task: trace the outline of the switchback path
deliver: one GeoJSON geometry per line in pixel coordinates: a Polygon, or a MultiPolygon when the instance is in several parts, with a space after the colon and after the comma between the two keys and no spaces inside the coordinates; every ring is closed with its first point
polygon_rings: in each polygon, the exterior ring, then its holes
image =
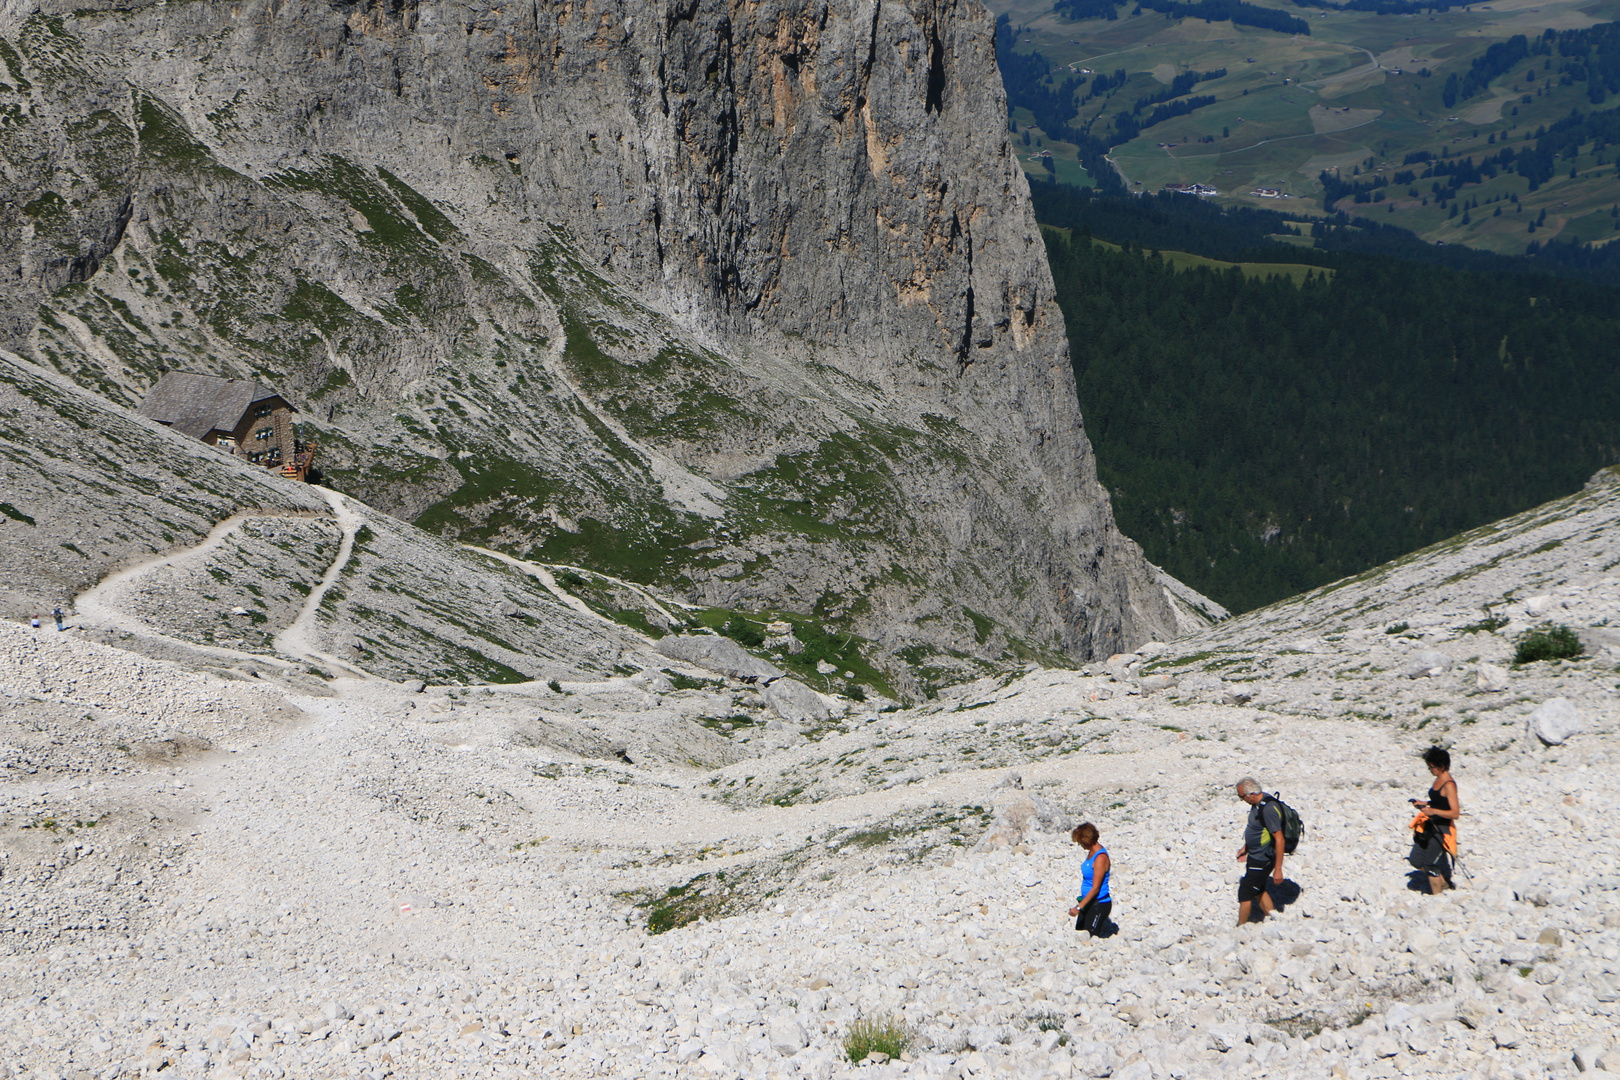
{"type": "Polygon", "coordinates": [[[249,520],[306,516],[284,511],[243,510],[219,522],[198,545],[147,560],[110,575],[74,599],[73,603],[80,621],[162,643],[189,653],[240,663],[264,663],[287,671],[313,660],[366,680],[374,676],[319,649],[314,625],[323,600],[352,555],[355,534],[361,522],[341,494],[317,486],[317,490],[332,509],[334,520],[342,532],[337,554],[291,624],[274,637],[275,656],[218,646],[201,644],[167,634],[123,610],[116,601],[118,593],[162,568],[190,566],[220,548],[249,520]]]}
{"type": "Polygon", "coordinates": [[[324,498],[332,509],[334,520],[342,532],[338,551],[319,583],[313,588],[295,620],[275,637],[274,646],[279,653],[289,656],[313,658],[365,679],[373,678],[370,674],[327,653],[320,651],[315,623],[324,599],[352,556],[355,537],[361,521],[349,506],[343,495],[324,487],[316,487],[316,491],[324,498]]]}
{"type": "Polygon", "coordinates": [[[288,670],[296,665],[281,658],[218,646],[204,645],[163,633],[146,622],[123,611],[112,599],[119,590],[160,569],[189,565],[221,547],[247,521],[260,518],[297,516],[287,512],[258,511],[250,510],[236,513],[217,524],[199,544],[179,551],[155,557],[114,573],[74,599],[73,606],[79,621],[165,643],[179,649],[237,662],[246,661],[270,664],[288,670]]]}

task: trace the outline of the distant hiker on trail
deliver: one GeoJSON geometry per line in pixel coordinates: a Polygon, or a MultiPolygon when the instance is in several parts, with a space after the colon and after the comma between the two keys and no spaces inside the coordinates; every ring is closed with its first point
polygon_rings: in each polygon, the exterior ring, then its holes
{"type": "Polygon", "coordinates": [[[1237,796],[1250,806],[1243,844],[1235,857],[1245,863],[1245,872],[1238,887],[1238,925],[1244,925],[1250,920],[1253,901],[1258,897],[1262,915],[1271,915],[1276,908],[1268,889],[1267,878],[1280,887],[1284,880],[1283,816],[1278,801],[1263,792],[1255,778],[1245,777],[1236,784],[1237,796]]]}
{"type": "Polygon", "coordinates": [[[30,625],[32,629],[39,629],[41,625],[40,618],[36,616],[31,618],[30,625]]]}
{"type": "Polygon", "coordinates": [[[1071,839],[1089,853],[1082,867],[1082,894],[1077,897],[1077,905],[1069,910],[1069,915],[1076,917],[1075,930],[1086,930],[1092,938],[1100,937],[1106,927],[1111,909],[1111,894],[1109,883],[1111,872],[1110,856],[1101,844],[1098,829],[1089,822],[1078,826],[1071,833],[1071,839]]]}
{"type": "Polygon", "coordinates": [[[1409,800],[1418,812],[1412,823],[1414,841],[1408,860],[1411,866],[1427,875],[1430,894],[1437,895],[1452,885],[1452,860],[1457,853],[1455,823],[1461,815],[1460,802],[1457,786],[1449,771],[1450,757],[1447,751],[1438,746],[1432,746],[1421,756],[1434,779],[1426,800],[1409,800]]]}
{"type": "Polygon", "coordinates": [[[60,632],[64,630],[64,614],[59,606],[54,608],[52,613],[55,621],[57,631],[60,632]]]}

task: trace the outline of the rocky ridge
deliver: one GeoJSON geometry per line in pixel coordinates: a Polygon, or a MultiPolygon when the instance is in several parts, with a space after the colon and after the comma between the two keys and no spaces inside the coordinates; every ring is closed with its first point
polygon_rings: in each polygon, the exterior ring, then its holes
{"type": "Polygon", "coordinates": [[[115,725],[140,722],[103,701],[97,728],[46,676],[67,666],[115,685],[134,662],[221,681],[55,631],[5,630],[6,658],[55,657],[56,668],[10,659],[3,680],[8,742],[53,745],[0,787],[0,903],[9,914],[0,1020],[14,1034],[0,1063],[18,1077],[159,1070],[179,1076],[411,1075],[992,1076],[1571,1077],[1615,1064],[1609,1041],[1620,972],[1619,868],[1602,837],[1616,807],[1617,657],[1605,636],[1620,614],[1613,542],[1620,486],[1604,485],[1277,607],[1081,671],[1042,671],[955,687],[921,708],[848,712],[811,726],[723,714],[758,694],[747,682],[648,651],[640,675],[466,688],[242,672],[303,712],[231,730],[179,715],[169,734],[207,736],[166,760],[114,751],[115,725]],[[1303,813],[1308,833],[1288,865],[1289,903],[1266,924],[1233,929],[1233,848],[1243,815],[1230,784],[1251,772],[1303,813]],[[1437,898],[1411,890],[1405,866],[1407,798],[1428,786],[1415,753],[1434,740],[1450,745],[1464,805],[1462,888],[1437,898]],[[1068,928],[1080,857],[1063,835],[1081,817],[1096,822],[1115,862],[1115,934],[1092,942],[1068,928]],[[915,1029],[907,1060],[855,1064],[840,1056],[851,1023],[884,1013],[915,1029]],[[1588,641],[1583,658],[1511,666],[1509,634],[1555,618],[1588,641]],[[1582,729],[1549,746],[1530,719],[1553,698],[1566,701],[1582,729]]]}

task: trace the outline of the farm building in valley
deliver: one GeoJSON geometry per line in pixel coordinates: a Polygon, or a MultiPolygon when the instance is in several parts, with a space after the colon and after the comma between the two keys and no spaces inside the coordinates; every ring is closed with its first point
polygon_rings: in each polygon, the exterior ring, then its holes
{"type": "Polygon", "coordinates": [[[232,379],[182,372],[168,372],[158,381],[139,408],[138,413],[182,433],[228,452],[252,464],[281,468],[302,478],[309,452],[295,442],[294,409],[277,391],[254,380],[232,379]]]}

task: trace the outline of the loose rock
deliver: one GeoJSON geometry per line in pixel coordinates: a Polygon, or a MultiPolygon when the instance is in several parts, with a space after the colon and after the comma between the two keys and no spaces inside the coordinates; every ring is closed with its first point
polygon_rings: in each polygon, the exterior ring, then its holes
{"type": "Polygon", "coordinates": [[[1586,730],[1578,710],[1567,698],[1557,697],[1545,702],[1532,713],[1529,721],[1531,732],[1546,745],[1560,745],[1573,736],[1586,730]]]}

